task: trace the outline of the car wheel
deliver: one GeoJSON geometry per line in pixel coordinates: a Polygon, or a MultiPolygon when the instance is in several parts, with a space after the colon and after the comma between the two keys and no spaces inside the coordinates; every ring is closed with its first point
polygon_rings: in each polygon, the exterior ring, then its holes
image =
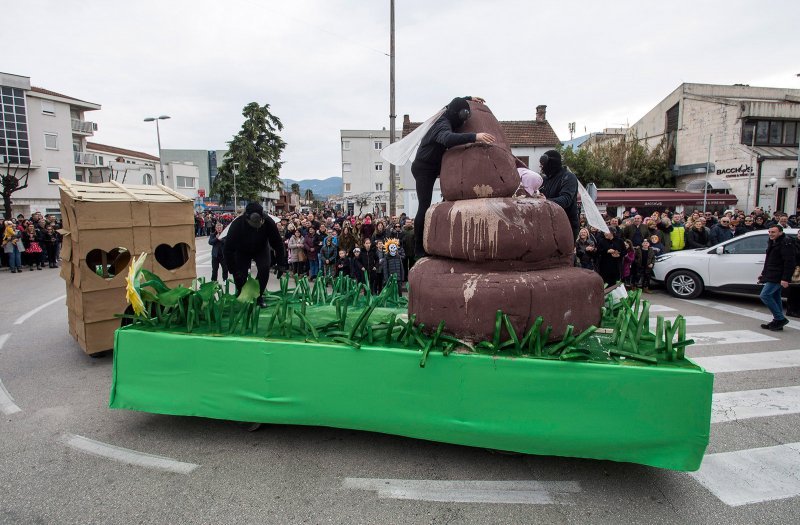
{"type": "Polygon", "coordinates": [[[669,275],[666,284],[667,289],[670,294],[675,297],[685,299],[692,299],[696,298],[702,293],[704,286],[701,278],[694,272],[687,270],[679,270],[669,275]]]}

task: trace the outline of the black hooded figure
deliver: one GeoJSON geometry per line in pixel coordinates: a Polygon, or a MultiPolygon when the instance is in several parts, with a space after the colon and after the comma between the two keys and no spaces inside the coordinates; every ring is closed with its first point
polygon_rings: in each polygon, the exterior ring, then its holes
{"type": "Polygon", "coordinates": [[[236,218],[230,225],[225,241],[224,250],[224,258],[234,279],[238,296],[247,279],[252,261],[255,261],[257,269],[257,278],[259,282],[261,295],[258,300],[260,306],[264,306],[263,294],[268,282],[271,263],[270,247],[275,253],[276,261],[284,260],[284,244],[275,222],[270,216],[264,213],[261,205],[257,203],[249,203],[245,209],[244,213],[236,218]]]}
{"type": "Polygon", "coordinates": [[[442,158],[446,150],[452,147],[464,144],[476,142],[492,143],[496,140],[492,135],[485,133],[461,133],[455,132],[470,118],[469,100],[475,100],[482,103],[482,99],[467,97],[455,97],[446,107],[444,113],[440,116],[423,137],[411,168],[412,173],[416,182],[416,190],[418,201],[418,209],[414,220],[415,242],[415,250],[417,259],[426,256],[423,243],[423,235],[425,215],[431,203],[434,184],[440,173],[441,169],[442,158]]]}
{"type": "Polygon", "coordinates": [[[572,227],[573,239],[576,239],[579,231],[579,211],[577,203],[578,183],[577,177],[562,165],[562,159],[560,153],[555,150],[549,150],[540,157],[540,164],[544,180],[540,190],[545,197],[562,207],[565,211],[572,227]]]}

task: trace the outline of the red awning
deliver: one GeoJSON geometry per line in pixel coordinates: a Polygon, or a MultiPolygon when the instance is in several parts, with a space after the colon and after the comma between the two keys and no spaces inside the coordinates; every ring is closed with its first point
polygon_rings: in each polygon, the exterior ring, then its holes
{"type": "MultiPolygon", "coordinates": [[[[640,190],[612,190],[598,190],[596,202],[597,205],[614,206],[666,207],[673,207],[677,205],[690,206],[703,206],[704,193],[686,192],[666,189],[640,190]]],[[[710,206],[719,205],[732,206],[738,203],[738,199],[735,195],[729,194],[707,193],[706,204],[710,206]]]]}

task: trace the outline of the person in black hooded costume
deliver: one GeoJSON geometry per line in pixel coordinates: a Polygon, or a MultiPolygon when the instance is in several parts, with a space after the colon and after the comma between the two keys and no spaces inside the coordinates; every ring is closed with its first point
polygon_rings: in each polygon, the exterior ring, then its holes
{"type": "Polygon", "coordinates": [[[540,165],[544,179],[540,192],[548,199],[562,207],[566,213],[572,228],[573,239],[577,238],[579,230],[579,211],[577,203],[578,183],[577,177],[566,168],[562,166],[562,159],[560,153],[555,150],[549,150],[540,157],[540,165]]]}
{"type": "Polygon", "coordinates": [[[431,204],[433,189],[441,170],[442,158],[446,150],[452,147],[473,142],[482,142],[488,144],[495,142],[495,137],[488,133],[461,133],[455,132],[470,118],[469,100],[474,100],[483,104],[483,99],[475,97],[456,97],[447,105],[443,114],[436,121],[422,138],[415,158],[410,169],[416,182],[416,189],[419,206],[414,220],[415,242],[415,250],[417,259],[426,256],[423,243],[423,235],[425,215],[431,204]]]}
{"type": "Polygon", "coordinates": [[[257,277],[260,287],[259,306],[264,307],[265,303],[263,294],[268,282],[271,263],[270,247],[275,253],[275,261],[282,261],[284,256],[284,245],[283,240],[273,219],[263,212],[262,206],[257,203],[251,203],[245,208],[245,212],[231,223],[225,241],[223,256],[234,279],[238,296],[247,279],[252,261],[255,261],[257,268],[257,277]]]}

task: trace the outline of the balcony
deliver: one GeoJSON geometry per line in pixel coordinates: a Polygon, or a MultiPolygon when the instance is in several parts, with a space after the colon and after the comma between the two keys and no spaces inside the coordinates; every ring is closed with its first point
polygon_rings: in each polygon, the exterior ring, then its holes
{"type": "Polygon", "coordinates": [[[71,121],[71,126],[73,133],[78,134],[92,136],[93,132],[97,130],[97,124],[93,122],[84,121],[79,119],[74,119],[74,117],[71,121]]]}
{"type": "Polygon", "coordinates": [[[83,166],[97,166],[97,155],[92,153],[81,152],[73,151],[74,157],[74,161],[76,165],[83,166]]]}

